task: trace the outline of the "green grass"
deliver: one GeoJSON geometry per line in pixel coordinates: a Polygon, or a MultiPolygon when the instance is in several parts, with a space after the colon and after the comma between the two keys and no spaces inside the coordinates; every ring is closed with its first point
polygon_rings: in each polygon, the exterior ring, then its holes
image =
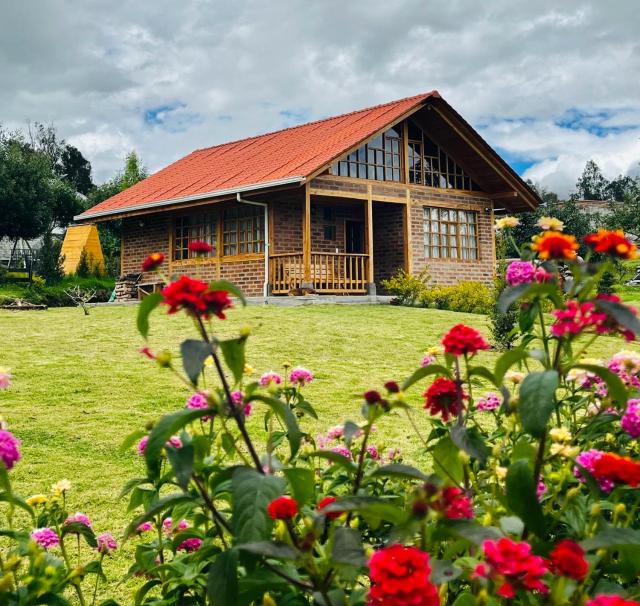
{"type": "MultiPolygon", "coordinates": [[[[136,353],[141,341],[135,329],[136,307],[97,307],[86,318],[79,309],[62,308],[39,312],[0,312],[0,365],[13,369],[13,387],[0,395],[0,411],[22,443],[23,459],[12,472],[16,491],[26,496],[48,491],[51,483],[66,476],[73,483],[69,506],[91,515],[97,531],[111,530],[118,535],[127,522],[126,503],[116,498],[126,480],[141,474],[141,464],[134,452],[119,452],[123,436],[165,413],[182,407],[189,392],[175,377],[136,353]]],[[[307,388],[308,397],[321,415],[321,423],[303,420],[304,428],[314,434],[349,418],[358,419],[360,404],[358,394],[389,379],[403,379],[418,366],[423,349],[438,343],[441,336],[454,323],[464,322],[488,333],[486,317],[427,309],[384,306],[325,306],[289,308],[253,307],[231,311],[228,322],[215,322],[225,336],[248,324],[254,330],[248,346],[248,362],[259,372],[279,369],[283,362],[305,366],[316,372],[316,380],[307,388]]],[[[150,340],[153,349],[169,348],[175,350],[180,341],[194,332],[187,318],[156,313],[152,317],[150,340]]],[[[418,443],[402,416],[381,423],[375,440],[380,447],[399,446],[411,458],[420,459],[418,443]]],[[[620,339],[601,338],[588,354],[604,357],[626,346],[620,339]]],[[[115,581],[125,573],[131,545],[107,564],[108,576],[115,581]]],[[[114,581],[104,593],[130,604],[131,582],[116,587],[114,581]]],[[[496,354],[488,352],[479,355],[479,362],[492,362],[496,354]]],[[[418,404],[421,389],[416,389],[411,400],[418,404]]],[[[422,427],[427,429],[427,418],[419,416],[422,427]]]]}

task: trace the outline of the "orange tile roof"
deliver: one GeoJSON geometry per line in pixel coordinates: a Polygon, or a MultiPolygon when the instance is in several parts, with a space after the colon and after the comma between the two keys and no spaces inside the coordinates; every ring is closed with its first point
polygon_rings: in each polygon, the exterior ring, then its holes
{"type": "Polygon", "coordinates": [[[416,107],[430,97],[441,97],[436,91],[422,94],[274,132],[195,151],[122,192],[98,204],[76,217],[80,220],[125,212],[157,203],[212,196],[286,180],[294,181],[304,179],[416,107]]]}

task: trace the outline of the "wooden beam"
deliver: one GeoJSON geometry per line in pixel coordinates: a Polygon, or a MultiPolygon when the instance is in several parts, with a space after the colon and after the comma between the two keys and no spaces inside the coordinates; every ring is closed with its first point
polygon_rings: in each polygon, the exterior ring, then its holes
{"type": "Polygon", "coordinates": [[[373,244],[373,213],[372,190],[371,184],[369,184],[367,193],[368,197],[366,203],[366,219],[365,226],[366,232],[368,261],[367,276],[367,280],[369,284],[374,284],[374,267],[373,244]]]}
{"type": "Polygon", "coordinates": [[[408,274],[412,274],[413,270],[413,256],[411,230],[411,202],[410,191],[407,189],[406,196],[406,201],[403,210],[403,224],[404,232],[403,245],[405,266],[405,270],[408,274]]]}
{"type": "Polygon", "coordinates": [[[310,184],[307,180],[305,184],[305,202],[303,216],[303,262],[304,280],[308,285],[311,281],[311,191],[310,184]]]}
{"type": "MultiPolygon", "coordinates": [[[[367,200],[369,195],[368,193],[347,191],[338,191],[314,187],[310,189],[311,195],[323,196],[327,197],[349,199],[354,199],[367,200]]],[[[373,194],[372,198],[377,201],[405,204],[405,199],[400,196],[392,196],[373,194]]],[[[375,182],[379,184],[383,182],[375,182]]]]}
{"type": "Polygon", "coordinates": [[[503,192],[488,194],[487,193],[487,197],[492,200],[507,199],[511,199],[519,197],[517,191],[507,191],[503,192]]]}

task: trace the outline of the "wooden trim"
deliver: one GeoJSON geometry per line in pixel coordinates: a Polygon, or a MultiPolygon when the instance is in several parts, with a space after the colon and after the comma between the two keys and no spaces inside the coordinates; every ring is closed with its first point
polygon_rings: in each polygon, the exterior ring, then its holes
{"type": "Polygon", "coordinates": [[[413,258],[412,235],[412,218],[411,216],[412,212],[410,192],[411,191],[407,190],[405,204],[403,210],[403,218],[404,240],[403,245],[404,251],[405,271],[409,274],[413,274],[413,258]]]}
{"type": "Polygon", "coordinates": [[[365,226],[365,231],[367,243],[366,251],[369,257],[367,269],[367,279],[369,284],[374,284],[374,267],[373,244],[373,213],[372,190],[371,184],[368,185],[367,199],[365,205],[365,215],[366,219],[365,226]]]}
{"type": "Polygon", "coordinates": [[[511,199],[519,197],[518,193],[514,191],[507,191],[503,192],[488,194],[488,198],[492,200],[503,199],[511,199]]]}
{"type": "Polygon", "coordinates": [[[169,252],[168,257],[169,273],[170,277],[173,273],[174,257],[175,217],[173,215],[168,217],[169,241],[169,252]]]}
{"type": "MultiPolygon", "coordinates": [[[[315,195],[329,197],[351,199],[356,199],[365,201],[368,200],[369,195],[367,193],[353,192],[343,192],[332,190],[327,190],[319,188],[310,188],[310,194],[315,195]]],[[[396,203],[404,203],[404,198],[399,196],[390,196],[373,194],[372,198],[377,201],[396,203]]]]}
{"type": "Polygon", "coordinates": [[[403,150],[402,154],[403,170],[403,180],[405,184],[409,185],[409,174],[408,151],[408,124],[406,119],[403,126],[403,150]]]}
{"type": "Polygon", "coordinates": [[[303,214],[303,267],[304,279],[308,284],[311,279],[311,191],[310,184],[307,180],[305,184],[305,204],[303,214]]]}
{"type": "Polygon", "coordinates": [[[495,235],[493,226],[495,221],[494,214],[494,205],[492,201],[490,209],[490,225],[489,229],[491,238],[491,246],[493,266],[493,276],[495,280],[497,273],[496,243],[495,235]]]}
{"type": "Polygon", "coordinates": [[[123,272],[124,264],[124,255],[125,245],[124,247],[125,239],[125,227],[123,222],[121,226],[120,247],[121,245],[120,256],[120,270],[119,274],[124,276],[124,270],[123,272]]]}
{"type": "Polygon", "coordinates": [[[248,254],[244,254],[210,257],[200,257],[174,261],[173,265],[177,267],[183,267],[193,265],[202,265],[211,266],[222,263],[226,263],[248,261],[264,259],[264,253],[252,253],[248,254]]]}

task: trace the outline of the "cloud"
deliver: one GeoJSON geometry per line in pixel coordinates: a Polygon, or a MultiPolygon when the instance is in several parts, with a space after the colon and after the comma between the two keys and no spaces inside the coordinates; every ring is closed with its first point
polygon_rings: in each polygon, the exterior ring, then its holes
{"type": "Polygon", "coordinates": [[[586,160],[593,157],[610,177],[636,169],[640,131],[640,44],[637,34],[637,5],[631,0],[566,0],[560,4],[553,0],[496,0],[480,3],[469,0],[329,0],[313,3],[285,0],[196,1],[146,0],[135,3],[107,3],[96,0],[21,1],[4,3],[0,25],[1,121],[8,126],[23,126],[26,120],[50,121],[91,159],[97,181],[109,178],[122,164],[124,153],[134,147],[152,172],[192,150],[437,88],[523,174],[563,193],[570,191],[586,160]]]}

